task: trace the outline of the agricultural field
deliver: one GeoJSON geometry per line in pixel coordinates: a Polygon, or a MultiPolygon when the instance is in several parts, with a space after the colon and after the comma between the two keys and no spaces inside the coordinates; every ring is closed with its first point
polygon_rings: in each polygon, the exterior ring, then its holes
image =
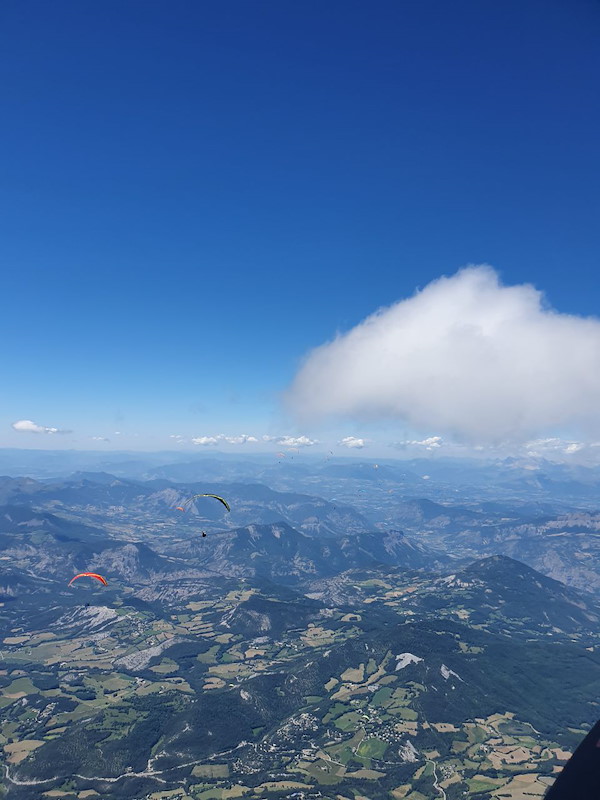
{"type": "MultiPolygon", "coordinates": [[[[275,581],[269,561],[283,534],[317,560],[316,548],[331,545],[304,541],[289,525],[266,524],[228,533],[208,551],[205,541],[185,535],[185,528],[146,520],[146,533],[154,549],[134,543],[129,534],[144,512],[117,509],[105,518],[104,531],[120,537],[110,587],[66,587],[53,578],[0,605],[0,706],[3,718],[0,739],[6,800],[37,800],[41,797],[108,800],[270,798],[298,797],[333,800],[417,800],[444,796],[447,800],[540,797],[598,715],[594,699],[600,692],[600,658],[592,637],[596,610],[521,565],[490,560],[447,574],[388,564],[330,571],[329,556],[299,579],[295,562],[275,581]],[[122,559],[130,558],[136,577],[131,587],[118,570],[122,559]],[[248,563],[259,561],[266,552],[267,573],[245,574],[248,563]],[[534,581],[530,596],[522,591],[534,581]],[[560,680],[569,673],[568,688],[560,680]]],[[[35,540],[50,562],[64,541],[42,532],[35,540]]],[[[68,525],[93,524],[102,517],[100,508],[73,511],[68,525]]],[[[32,569],[33,557],[18,534],[14,558],[20,570],[32,569]]],[[[111,553],[116,541],[107,543],[96,530],[89,534],[111,553]]],[[[392,541],[393,547],[406,547],[400,533],[392,541]]]]}
{"type": "Polygon", "coordinates": [[[452,701],[444,718],[432,696],[465,691],[467,681],[458,665],[462,659],[466,668],[486,653],[484,632],[473,641],[468,633],[410,631],[415,653],[390,644],[386,639],[409,640],[391,616],[386,617],[388,636],[365,631],[356,615],[341,608],[293,615],[294,626],[282,630],[277,638],[261,634],[261,614],[279,612],[286,605],[258,588],[242,584],[236,589],[229,587],[212,601],[190,600],[174,604],[160,617],[128,606],[72,608],[53,622],[52,636],[15,626],[1,644],[6,649],[0,699],[6,718],[1,739],[8,775],[15,781],[10,796],[27,798],[33,796],[24,779],[51,783],[42,796],[74,798],[100,796],[124,797],[125,787],[137,780],[151,798],[218,799],[319,793],[323,796],[408,798],[430,797],[436,782],[449,800],[463,796],[524,799],[542,795],[552,777],[570,752],[511,711],[491,713],[482,718],[460,719],[452,701]],[[54,777],[56,759],[48,755],[83,731],[90,742],[101,742],[102,758],[90,751],[88,772],[97,778],[54,777]],[[184,766],[171,767],[166,737],[148,738],[144,729],[158,719],[153,699],[185,752],[184,766]],[[186,742],[185,729],[216,725],[217,746],[197,753],[186,742]],[[252,708],[250,740],[236,742],[234,717],[240,713],[240,705],[252,708]],[[195,708],[207,697],[211,707],[230,709],[218,718],[213,710],[197,721],[195,708]],[[183,787],[160,788],[161,781],[183,783],[183,787]],[[141,761],[134,753],[141,742],[147,749],[141,761]],[[453,669],[440,659],[445,648],[453,669]],[[435,638],[442,647],[434,650],[435,638]]]}

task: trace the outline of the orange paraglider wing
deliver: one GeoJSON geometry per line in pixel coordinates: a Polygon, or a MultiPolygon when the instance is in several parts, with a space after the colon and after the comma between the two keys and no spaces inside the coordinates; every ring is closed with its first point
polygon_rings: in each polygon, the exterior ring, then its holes
{"type": "Polygon", "coordinates": [[[105,578],[97,573],[88,572],[84,572],[76,575],[72,578],[68,585],[71,586],[72,583],[79,578],[84,577],[90,577],[100,581],[103,585],[107,586],[107,582],[105,578]]]}
{"type": "Polygon", "coordinates": [[[186,510],[182,507],[176,507],[176,510],[179,510],[183,512],[186,510]]]}

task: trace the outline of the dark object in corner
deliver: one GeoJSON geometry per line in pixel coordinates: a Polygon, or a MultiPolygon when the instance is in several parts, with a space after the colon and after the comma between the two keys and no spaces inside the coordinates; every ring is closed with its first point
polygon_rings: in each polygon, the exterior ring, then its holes
{"type": "Polygon", "coordinates": [[[558,776],[555,782],[545,796],[543,800],[598,800],[600,796],[600,722],[597,722],[582,742],[577,748],[558,776]]]}

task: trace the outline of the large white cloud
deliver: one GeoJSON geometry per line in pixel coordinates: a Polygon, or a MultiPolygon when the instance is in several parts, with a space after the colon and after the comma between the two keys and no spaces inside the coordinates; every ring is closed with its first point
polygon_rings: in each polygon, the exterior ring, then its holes
{"type": "Polygon", "coordinates": [[[390,419],[404,420],[416,430],[436,429],[468,442],[522,441],[550,430],[572,426],[595,434],[600,433],[600,319],[561,314],[547,307],[542,294],[531,285],[503,286],[493,268],[485,266],[467,267],[451,277],[440,278],[410,298],[381,309],[348,332],[310,352],[285,398],[298,419],[307,422],[334,416],[363,420],[390,419]]]}
{"type": "Polygon", "coordinates": [[[38,424],[31,420],[19,420],[11,424],[13,429],[19,432],[50,434],[65,434],[73,432],[69,430],[61,430],[54,427],[43,426],[38,424]]]}

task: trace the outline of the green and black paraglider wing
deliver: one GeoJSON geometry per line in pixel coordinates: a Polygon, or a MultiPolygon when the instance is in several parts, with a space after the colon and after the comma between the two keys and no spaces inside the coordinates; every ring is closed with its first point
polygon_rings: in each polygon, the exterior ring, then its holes
{"type": "Polygon", "coordinates": [[[223,504],[229,513],[231,509],[227,501],[223,498],[217,495],[208,493],[201,493],[193,496],[186,501],[182,506],[178,506],[177,509],[178,510],[185,512],[197,498],[204,497],[211,497],[217,500],[223,504]]]}

